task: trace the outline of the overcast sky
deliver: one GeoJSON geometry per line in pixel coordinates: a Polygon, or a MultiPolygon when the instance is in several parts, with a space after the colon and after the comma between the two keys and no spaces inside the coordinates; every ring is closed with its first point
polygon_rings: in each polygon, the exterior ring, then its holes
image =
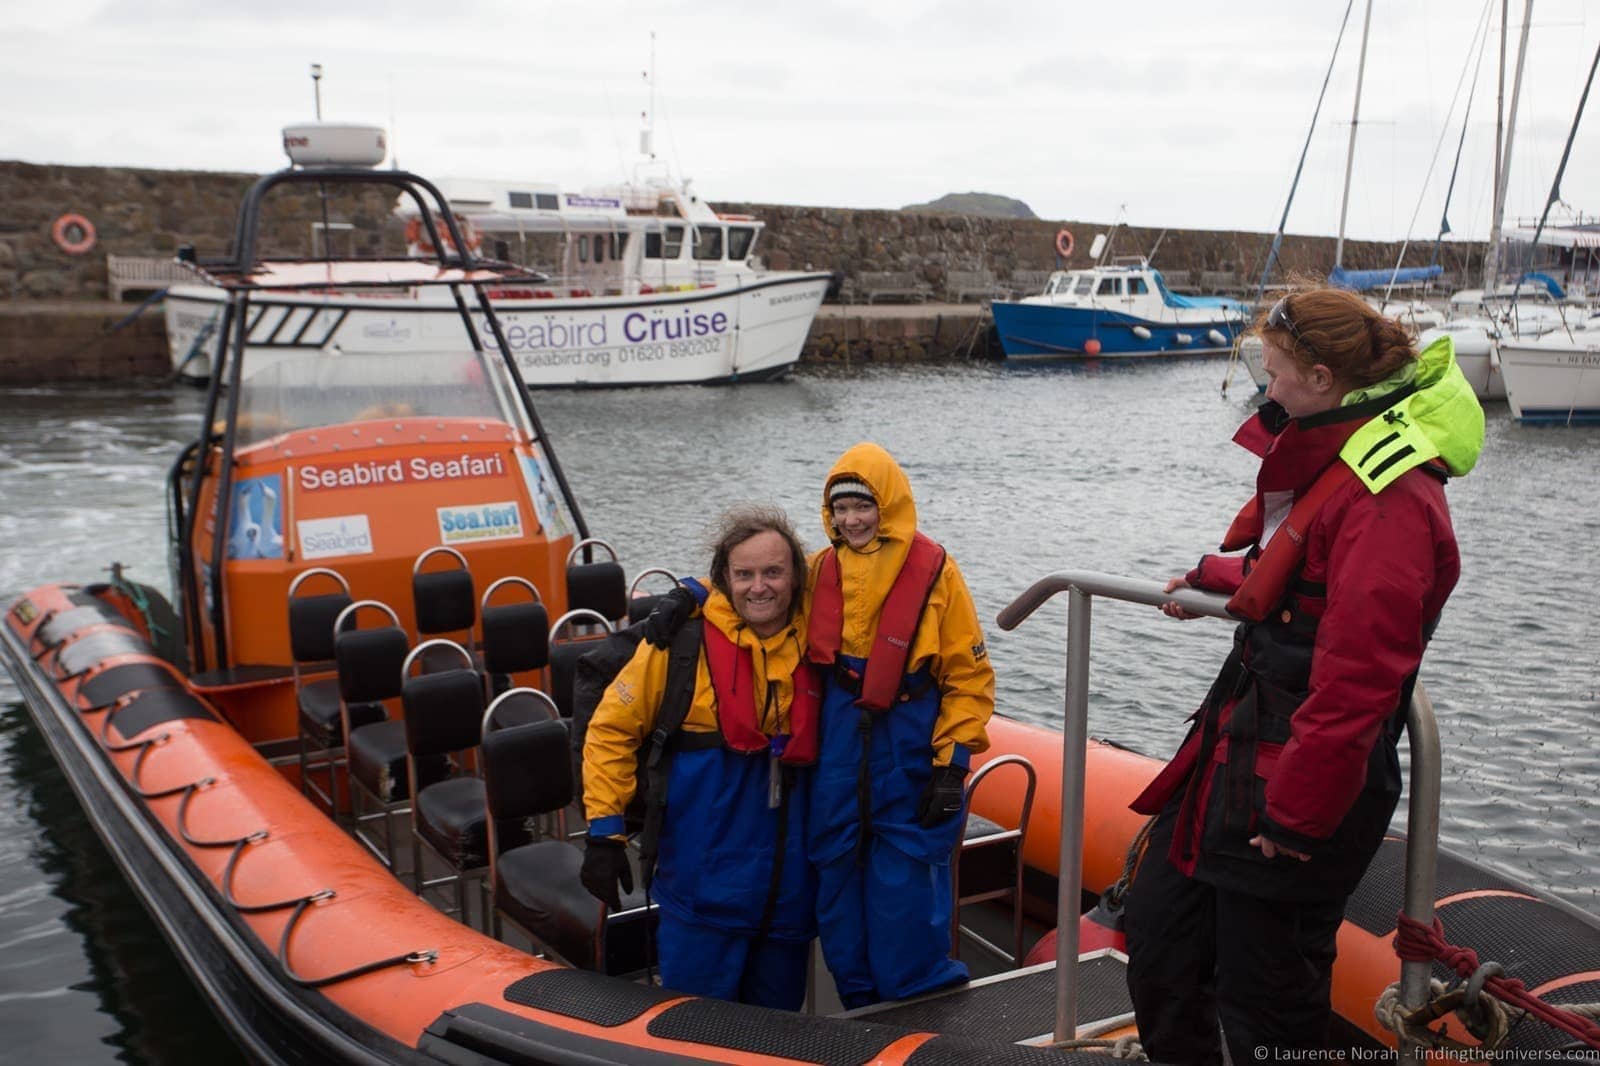
{"type": "MultiPolygon", "coordinates": [[[[1110,221],[1124,204],[1130,224],[1270,231],[1276,227],[1346,7],[1346,0],[1206,0],[953,2],[585,0],[558,4],[537,0],[219,3],[214,0],[0,0],[0,160],[261,172],[282,166],[278,129],[314,115],[309,63],[321,62],[323,118],[389,124],[399,163],[428,177],[514,177],[576,188],[623,179],[635,165],[654,30],[657,154],[710,200],[891,208],[953,192],[984,191],[1020,198],[1044,218],[1110,221]]],[[[1450,217],[1456,235],[1482,238],[1489,224],[1500,0],[1488,0],[1492,36],[1481,65],[1471,62],[1485,0],[1377,0],[1374,7],[1347,230],[1352,237],[1433,239],[1460,132],[1466,79],[1481,70],[1450,217]]],[[[1536,0],[1514,150],[1508,214],[1536,215],[1543,204],[1600,36],[1600,0],[1536,0]]],[[[1292,233],[1336,232],[1365,0],[1356,0],[1288,225],[1292,233]]],[[[1596,91],[1562,186],[1565,202],[1600,213],[1600,93],[1596,91]]],[[[1511,0],[1511,69],[1525,0],[1511,0]]]]}

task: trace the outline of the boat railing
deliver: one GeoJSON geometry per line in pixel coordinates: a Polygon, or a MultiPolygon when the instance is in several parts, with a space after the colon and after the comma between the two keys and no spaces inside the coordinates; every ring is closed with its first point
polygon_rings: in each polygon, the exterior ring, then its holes
{"type": "MultiPolygon", "coordinates": [[[[1057,985],[1054,1041],[1075,1039],[1077,1015],[1077,967],[1071,963],[1078,957],[1084,827],[1082,817],[1086,769],[1088,678],[1092,600],[1097,596],[1156,607],[1172,601],[1194,614],[1236,621],[1226,610],[1224,595],[1187,588],[1167,592],[1161,582],[1086,571],[1061,571],[1038,580],[1001,611],[997,620],[1002,630],[1014,630],[1057,593],[1069,593],[1063,739],[1057,914],[1057,985]]],[[[1410,781],[1404,897],[1404,914],[1427,926],[1433,921],[1438,842],[1441,769],[1440,741],[1431,703],[1419,681],[1406,714],[1410,750],[1410,781]]],[[[1429,997],[1430,961],[1403,961],[1400,988],[1401,1005],[1411,1011],[1421,1007],[1429,997]]],[[[1422,1049],[1417,1044],[1401,1050],[1420,1063],[1422,1049]]]]}

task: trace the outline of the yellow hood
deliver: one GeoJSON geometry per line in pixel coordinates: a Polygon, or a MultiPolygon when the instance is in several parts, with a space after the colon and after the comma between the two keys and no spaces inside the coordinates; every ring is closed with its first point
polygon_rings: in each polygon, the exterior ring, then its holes
{"type": "Polygon", "coordinates": [[[845,592],[845,621],[846,646],[856,643],[853,638],[868,640],[876,628],[876,618],[906,558],[917,527],[916,509],[909,481],[901,468],[889,453],[876,443],[864,442],[849,448],[831,468],[823,489],[821,513],[825,534],[837,549],[842,587],[845,592]],[[869,487],[879,508],[879,529],[877,542],[864,551],[853,550],[836,531],[828,498],[828,487],[840,479],[860,480],[869,487]]]}

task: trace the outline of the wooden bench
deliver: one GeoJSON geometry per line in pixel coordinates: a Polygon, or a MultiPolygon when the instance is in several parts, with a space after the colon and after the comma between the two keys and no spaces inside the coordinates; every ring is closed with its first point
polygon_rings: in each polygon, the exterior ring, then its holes
{"type": "Polygon", "coordinates": [[[107,255],[107,281],[110,298],[119,303],[127,291],[154,292],[178,283],[198,281],[195,272],[174,258],[165,258],[107,255]]]}
{"type": "Polygon", "coordinates": [[[947,296],[954,302],[959,303],[964,302],[970,295],[980,301],[992,299],[1003,294],[1004,290],[998,285],[992,271],[985,269],[965,271],[952,270],[947,273],[945,289],[947,296]]]}
{"type": "Polygon", "coordinates": [[[1198,286],[1201,295],[1208,296],[1222,295],[1227,296],[1243,295],[1248,285],[1237,272],[1206,270],[1200,272],[1198,286]]]}
{"type": "Polygon", "coordinates": [[[1042,294],[1052,272],[1047,270],[1013,270],[1006,284],[1010,295],[1015,298],[1042,294]]]}
{"type": "Polygon", "coordinates": [[[863,272],[857,275],[847,287],[852,302],[872,304],[880,300],[903,300],[907,302],[925,302],[932,294],[932,288],[910,271],[898,272],[863,272]]]}

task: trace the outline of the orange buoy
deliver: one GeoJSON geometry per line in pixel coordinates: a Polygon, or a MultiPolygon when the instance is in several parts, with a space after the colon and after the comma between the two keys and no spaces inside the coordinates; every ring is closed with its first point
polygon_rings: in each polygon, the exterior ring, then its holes
{"type": "Polygon", "coordinates": [[[65,253],[71,255],[82,255],[92,249],[96,242],[96,232],[91,222],[80,214],[68,213],[60,216],[54,221],[51,231],[52,240],[65,253]]]}
{"type": "Polygon", "coordinates": [[[1075,243],[1073,235],[1069,229],[1063,227],[1058,232],[1055,239],[1055,249],[1062,259],[1070,258],[1075,247],[1075,243]]]}
{"type": "Polygon", "coordinates": [[[1091,337],[1085,341],[1083,350],[1087,355],[1094,356],[1099,354],[1102,348],[1101,343],[1097,338],[1091,337]]]}

